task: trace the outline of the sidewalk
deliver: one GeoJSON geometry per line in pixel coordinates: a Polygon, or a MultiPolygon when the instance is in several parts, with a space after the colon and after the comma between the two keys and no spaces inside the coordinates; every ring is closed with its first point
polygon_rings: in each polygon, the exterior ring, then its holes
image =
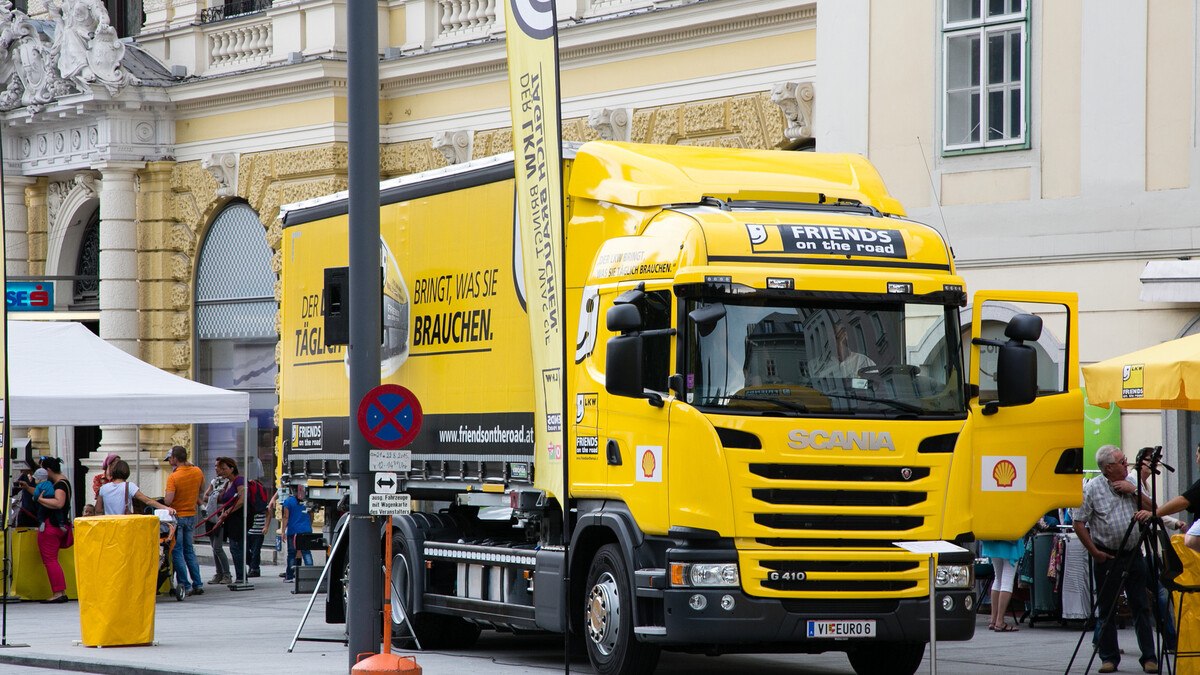
{"type": "MultiPolygon", "coordinates": [[[[347,647],[340,642],[298,641],[292,654],[286,652],[311,596],[290,594],[291,587],[277,576],[283,567],[264,564],[254,590],[233,592],[222,586],[206,585],[204,594],[179,602],[168,596],[160,596],[156,605],[155,646],[98,649],[79,646],[79,603],[47,605],[34,602],[7,605],[7,644],[24,643],[29,647],[0,648],[0,673],[6,664],[78,672],[154,675],[171,673],[230,674],[234,675],[349,673],[347,647]]],[[[986,630],[987,616],[978,616],[976,638],[968,642],[941,643],[938,647],[938,672],[944,675],[969,675],[1003,672],[1063,673],[1080,636],[1081,624],[1040,623],[1034,629],[1024,624],[1018,633],[996,633],[986,630]]],[[[416,653],[417,659],[425,673],[446,674],[481,672],[504,675],[563,672],[561,637],[549,635],[519,635],[486,631],[476,647],[465,651],[416,653]]],[[[753,672],[757,675],[814,674],[853,674],[844,654],[727,655],[715,658],[698,655],[664,653],[657,673],[669,674],[753,672]]],[[[324,595],[319,595],[301,637],[342,640],[345,626],[324,624],[324,595]]],[[[1120,641],[1126,652],[1119,672],[1139,672],[1132,629],[1120,630],[1120,641]]],[[[1090,641],[1086,638],[1071,673],[1083,673],[1090,653],[1090,641]]],[[[571,672],[591,673],[586,659],[572,659],[571,672]]],[[[203,566],[204,578],[212,578],[213,567],[203,566]]],[[[928,651],[921,672],[929,672],[928,651]]]]}

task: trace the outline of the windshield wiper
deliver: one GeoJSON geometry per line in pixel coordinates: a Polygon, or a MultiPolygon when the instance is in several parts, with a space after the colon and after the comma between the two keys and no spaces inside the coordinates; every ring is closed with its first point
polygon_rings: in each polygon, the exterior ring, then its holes
{"type": "Polygon", "coordinates": [[[801,403],[786,401],[781,399],[766,397],[755,397],[740,395],[728,395],[724,398],[731,400],[739,400],[757,402],[764,402],[771,403],[786,409],[797,412],[808,412],[808,407],[801,403]]]}
{"type": "Polygon", "coordinates": [[[822,393],[822,395],[832,398],[837,398],[885,404],[906,412],[919,413],[924,413],[928,412],[925,408],[904,402],[891,399],[887,399],[870,396],[848,395],[842,394],[822,393]]]}

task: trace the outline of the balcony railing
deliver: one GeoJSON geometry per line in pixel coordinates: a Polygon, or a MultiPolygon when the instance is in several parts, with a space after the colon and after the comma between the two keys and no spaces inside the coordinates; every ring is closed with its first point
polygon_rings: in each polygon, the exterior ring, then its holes
{"type": "MultiPolygon", "coordinates": [[[[411,51],[464,43],[489,38],[503,31],[503,0],[408,0],[406,7],[408,22],[408,40],[404,49],[411,51]]],[[[576,0],[575,9],[567,14],[559,13],[559,21],[598,17],[648,8],[667,0],[576,0]]]]}
{"type": "Polygon", "coordinates": [[[271,7],[271,0],[228,0],[221,4],[202,10],[200,22],[204,24],[261,12],[271,7]]]}

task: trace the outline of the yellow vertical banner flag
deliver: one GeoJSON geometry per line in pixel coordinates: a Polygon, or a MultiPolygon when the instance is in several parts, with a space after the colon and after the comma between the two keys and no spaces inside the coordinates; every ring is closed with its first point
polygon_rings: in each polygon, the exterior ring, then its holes
{"type": "Polygon", "coordinates": [[[528,319],[530,323],[533,365],[538,376],[535,388],[535,483],[565,506],[567,497],[563,491],[564,432],[563,402],[566,379],[564,370],[563,259],[563,216],[556,21],[553,0],[504,0],[516,191],[516,209],[520,229],[528,319]]]}

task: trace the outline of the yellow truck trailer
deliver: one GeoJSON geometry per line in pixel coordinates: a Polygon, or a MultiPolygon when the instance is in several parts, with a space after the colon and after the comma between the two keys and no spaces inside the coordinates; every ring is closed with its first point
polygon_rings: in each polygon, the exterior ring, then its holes
{"type": "MultiPolygon", "coordinates": [[[[847,652],[857,673],[912,673],[930,637],[930,559],[896,544],[947,540],[969,551],[939,554],[934,572],[938,640],[967,640],[974,634],[973,541],[1018,538],[1047,510],[1080,502],[1082,435],[1074,294],[981,291],[971,305],[943,236],[907,218],[872,166],[860,156],[594,142],[565,148],[565,325],[569,336],[565,457],[568,483],[559,495],[535,457],[534,390],[546,384],[532,364],[510,154],[381,184],[382,381],[404,385],[419,398],[425,417],[402,488],[414,498],[414,514],[394,519],[397,584],[425,648],[470,644],[483,628],[574,632],[598,673],[651,672],[662,649],[718,653],[749,651],[847,652]]],[[[325,286],[347,262],[347,197],[344,193],[284,207],[280,405],[285,483],[308,486],[310,501],[329,508],[349,492],[346,349],[325,344],[327,303],[342,301],[325,286]]],[[[334,564],[326,618],[344,618],[344,559],[334,564]]]]}

